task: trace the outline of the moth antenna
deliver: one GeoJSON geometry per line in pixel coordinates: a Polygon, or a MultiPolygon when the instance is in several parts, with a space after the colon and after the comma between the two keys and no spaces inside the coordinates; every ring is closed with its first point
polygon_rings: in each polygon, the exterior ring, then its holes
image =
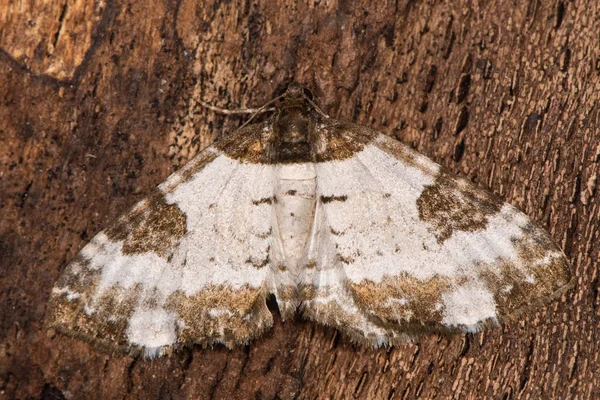
{"type": "Polygon", "coordinates": [[[278,96],[269,101],[265,104],[257,109],[256,112],[238,129],[241,129],[248,125],[257,115],[263,112],[272,111],[276,110],[274,109],[276,108],[266,109],[272,104],[286,95],[286,93],[283,94],[278,96]]]}
{"type": "Polygon", "coordinates": [[[303,96],[312,107],[322,116],[327,119],[331,118],[319,108],[307,95],[303,93],[303,96]]]}
{"type": "Polygon", "coordinates": [[[210,110],[214,112],[226,115],[233,115],[252,114],[252,116],[242,125],[237,129],[242,129],[247,125],[258,115],[262,113],[267,112],[275,111],[275,107],[268,108],[271,104],[285,96],[285,93],[281,95],[276,97],[268,102],[262,106],[258,108],[248,108],[231,110],[211,105],[199,99],[198,102],[201,106],[210,110]]]}
{"type": "MultiPolygon", "coordinates": [[[[199,99],[198,103],[202,106],[214,112],[226,115],[232,115],[253,114],[245,123],[241,125],[239,129],[243,128],[253,121],[256,116],[262,113],[267,112],[276,111],[273,107],[269,108],[273,103],[288,95],[288,91],[274,98],[258,108],[248,108],[232,110],[226,109],[209,104],[199,99]]],[[[330,117],[321,110],[304,92],[301,92],[304,99],[323,117],[329,119],[330,117]]]]}

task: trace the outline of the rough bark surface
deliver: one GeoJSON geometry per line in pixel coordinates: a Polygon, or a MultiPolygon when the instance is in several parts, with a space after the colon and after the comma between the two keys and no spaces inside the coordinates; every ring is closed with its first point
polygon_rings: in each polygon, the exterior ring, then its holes
{"type": "Polygon", "coordinates": [[[495,2],[459,0],[288,2],[211,0],[70,2],[0,0],[0,327],[0,398],[76,398],[201,398],[362,398],[383,399],[436,398],[599,398],[600,306],[598,286],[600,199],[596,187],[600,164],[600,45],[600,6],[596,1],[572,0],[495,2]],[[441,164],[504,197],[550,230],[569,256],[577,283],[573,291],[522,320],[491,331],[448,338],[433,336],[395,348],[374,350],[354,345],[335,330],[304,321],[276,321],[274,328],[249,346],[230,351],[218,345],[210,350],[196,347],[153,361],[101,353],[84,343],[44,329],[42,322],[50,290],[69,260],[92,237],[206,145],[239,126],[244,119],[220,116],[200,105],[199,100],[228,109],[261,105],[281,92],[293,79],[312,89],[325,112],[390,133],[441,164]]]}

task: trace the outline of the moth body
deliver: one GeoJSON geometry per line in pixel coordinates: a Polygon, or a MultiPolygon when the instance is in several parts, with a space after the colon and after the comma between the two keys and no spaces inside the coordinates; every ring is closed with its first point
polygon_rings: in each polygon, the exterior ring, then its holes
{"type": "Polygon", "coordinates": [[[277,188],[275,194],[276,203],[275,207],[280,237],[283,246],[284,264],[280,269],[289,271],[296,283],[304,265],[307,261],[307,246],[310,235],[313,229],[316,204],[316,172],[314,163],[302,163],[300,164],[283,164],[278,167],[277,180],[277,188]]]}

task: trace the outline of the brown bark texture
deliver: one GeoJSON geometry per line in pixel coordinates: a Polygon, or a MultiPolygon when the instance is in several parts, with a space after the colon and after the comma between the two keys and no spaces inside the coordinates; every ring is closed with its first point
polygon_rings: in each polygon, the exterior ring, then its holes
{"type": "Polygon", "coordinates": [[[600,397],[600,319],[598,269],[600,248],[599,195],[596,189],[600,163],[600,4],[592,0],[438,1],[246,1],[180,0],[30,1],[0,0],[0,398],[13,399],[185,399],[262,399],[561,398],[586,399],[600,397]],[[355,344],[335,330],[300,319],[282,322],[276,317],[274,328],[248,346],[234,349],[194,347],[151,361],[124,355],[101,353],[86,343],[43,328],[46,303],[56,278],[86,242],[212,141],[231,132],[247,118],[220,115],[202,106],[201,101],[229,109],[260,106],[278,94],[293,80],[310,88],[324,111],[338,118],[365,124],[394,136],[458,174],[504,197],[548,229],[571,260],[576,289],[519,321],[481,333],[443,337],[432,335],[398,347],[372,350],[355,344]]]}

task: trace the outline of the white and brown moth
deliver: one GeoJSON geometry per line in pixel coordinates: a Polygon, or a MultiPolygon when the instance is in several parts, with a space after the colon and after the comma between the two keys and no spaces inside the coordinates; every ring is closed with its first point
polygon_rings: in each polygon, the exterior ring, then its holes
{"type": "Polygon", "coordinates": [[[355,341],[373,346],[392,345],[424,332],[478,331],[488,324],[515,318],[533,305],[555,297],[570,286],[570,273],[566,257],[553,243],[548,235],[514,207],[442,169],[439,165],[391,138],[366,127],[329,118],[318,109],[300,86],[292,83],[266,122],[249,125],[209,147],[168,179],[110,228],[96,235],[73,260],[52,291],[46,318],[52,327],[108,349],[138,350],[151,357],[168,353],[174,347],[187,343],[236,345],[247,343],[272,325],[273,319],[265,300],[273,294],[283,319],[293,317],[297,311],[307,318],[339,329],[355,341]]]}

